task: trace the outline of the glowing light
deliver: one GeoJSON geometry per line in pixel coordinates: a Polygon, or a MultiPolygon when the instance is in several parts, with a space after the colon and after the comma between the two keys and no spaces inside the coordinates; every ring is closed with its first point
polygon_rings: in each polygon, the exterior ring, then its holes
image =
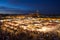
{"type": "MultiPolygon", "coordinates": [[[[2,27],[4,31],[4,28],[8,29],[10,30],[14,30],[12,31],[17,30],[23,28],[24,30],[33,31],[45,32],[43,33],[48,32],[58,29],[56,25],[56,28],[53,24],[53,26],[51,26],[52,22],[54,24],[52,21],[52,19],[49,19],[49,20],[45,18],[35,18],[31,17],[24,19],[23,20],[20,16],[19,18],[21,19],[15,20],[16,18],[15,19],[7,20],[4,21],[2,20],[0,21],[3,21],[3,25],[4,27],[5,28],[2,27]],[[45,20],[48,20],[46,23],[45,20]],[[47,25],[50,24],[49,26],[47,25]],[[41,19],[41,20],[40,21],[40,19],[41,19]],[[45,22],[42,22],[43,21],[45,22]],[[22,24],[23,24],[23,25],[22,26],[22,24]]],[[[57,20],[56,20],[57,23],[59,21],[57,20]]],[[[60,26],[59,24],[58,26],[60,26]]],[[[18,16],[17,15],[17,17],[18,17],[18,16]]],[[[55,22],[55,21],[54,21],[54,22],[55,22]]]]}

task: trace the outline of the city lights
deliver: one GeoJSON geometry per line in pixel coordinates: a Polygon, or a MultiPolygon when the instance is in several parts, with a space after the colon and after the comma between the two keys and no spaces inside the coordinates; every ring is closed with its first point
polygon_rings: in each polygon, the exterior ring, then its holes
{"type": "MultiPolygon", "coordinates": [[[[16,32],[22,28],[24,30],[32,31],[45,32],[43,33],[54,31],[58,29],[60,25],[59,21],[60,22],[58,19],[46,18],[39,18],[29,17],[25,18],[27,17],[22,18],[19,16],[17,21],[16,19],[18,18],[14,18],[10,17],[13,19],[8,19],[0,20],[3,24],[1,28],[3,31],[5,27],[5,31],[7,31],[7,29],[14,31],[12,32],[16,31],[16,32]]],[[[19,32],[18,31],[18,33],[19,33],[19,32]]]]}

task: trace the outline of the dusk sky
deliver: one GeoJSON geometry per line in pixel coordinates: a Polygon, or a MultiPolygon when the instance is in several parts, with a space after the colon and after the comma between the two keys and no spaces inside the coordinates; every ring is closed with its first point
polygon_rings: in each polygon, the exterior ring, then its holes
{"type": "Polygon", "coordinates": [[[30,10],[35,11],[33,10],[38,10],[43,14],[53,14],[51,15],[56,14],[54,15],[58,14],[56,15],[60,14],[60,0],[0,0],[0,6],[1,8],[0,7],[0,11],[1,9],[2,8],[4,8],[2,7],[11,8],[17,10],[23,10],[27,11],[30,10]]]}

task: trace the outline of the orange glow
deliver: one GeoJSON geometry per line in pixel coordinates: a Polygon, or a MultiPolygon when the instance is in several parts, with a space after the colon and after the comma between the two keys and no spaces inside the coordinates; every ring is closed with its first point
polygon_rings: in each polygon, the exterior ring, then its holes
{"type": "Polygon", "coordinates": [[[58,29],[60,25],[60,19],[54,18],[37,18],[31,17],[19,16],[14,16],[16,17],[12,16],[7,17],[9,16],[5,17],[7,18],[11,18],[12,19],[8,19],[0,20],[0,21],[4,23],[3,24],[1,28],[3,30],[5,30],[9,32],[14,32],[14,31],[18,32],[18,29],[19,31],[22,27],[23,30],[34,31],[45,32],[43,33],[47,32],[54,31],[58,29]],[[58,23],[58,24],[57,25],[57,23],[58,23]],[[54,24],[54,25],[53,26],[53,24],[54,24]],[[57,26],[54,26],[55,25],[57,26]]]}

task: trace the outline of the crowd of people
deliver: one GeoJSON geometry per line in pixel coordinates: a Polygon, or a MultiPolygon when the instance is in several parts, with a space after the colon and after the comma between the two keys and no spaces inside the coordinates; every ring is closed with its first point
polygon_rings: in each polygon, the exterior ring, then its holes
{"type": "Polygon", "coordinates": [[[0,39],[3,40],[60,40],[60,29],[59,31],[60,25],[60,20],[56,19],[50,19],[52,20],[41,18],[35,18],[31,17],[27,17],[25,18],[20,18],[8,19],[0,20],[1,23],[0,24],[1,25],[0,28],[0,39]]]}

